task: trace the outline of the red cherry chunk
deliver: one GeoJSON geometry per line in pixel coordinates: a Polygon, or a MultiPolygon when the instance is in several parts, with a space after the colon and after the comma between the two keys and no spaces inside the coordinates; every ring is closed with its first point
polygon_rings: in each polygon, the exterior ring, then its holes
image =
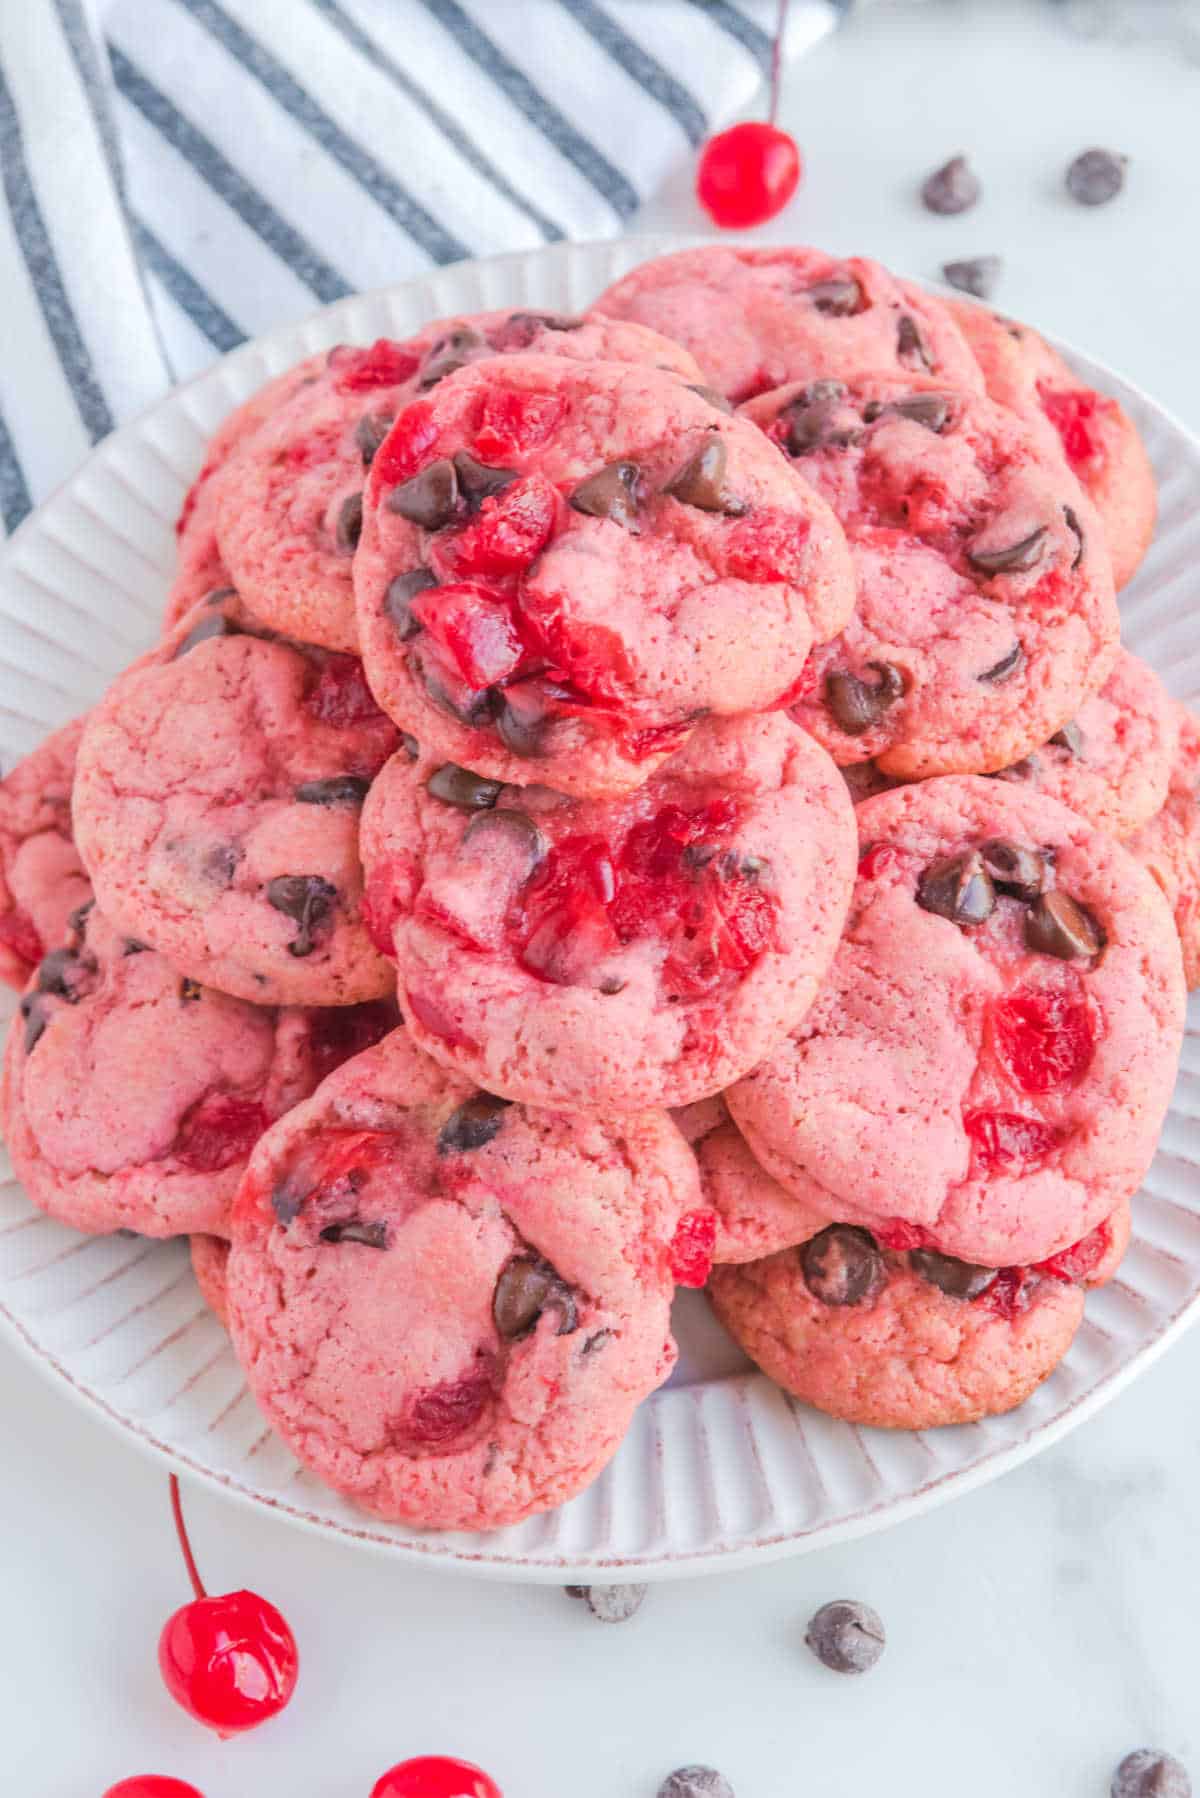
{"type": "Polygon", "coordinates": [[[1022,1173],[1039,1164],[1061,1140],[1060,1132],[1037,1119],[1013,1113],[976,1111],[964,1115],[964,1128],[972,1144],[975,1164],[980,1173],[1022,1173]]]}
{"type": "Polygon", "coordinates": [[[452,1442],[479,1419],[493,1395],[494,1387],[490,1371],[469,1374],[458,1380],[445,1382],[419,1393],[410,1405],[398,1432],[411,1445],[435,1447],[452,1442]]]}
{"type": "Polygon", "coordinates": [[[475,453],[485,462],[494,462],[504,457],[528,452],[547,442],[567,413],[567,399],[559,393],[497,389],[485,394],[480,405],[474,440],[475,453]]]}
{"type": "Polygon", "coordinates": [[[936,1241],[924,1227],[898,1218],[893,1218],[872,1227],[872,1233],[881,1245],[897,1253],[901,1253],[920,1248],[936,1248],[936,1241]]]}
{"type": "Polygon", "coordinates": [[[998,1271],[996,1276],[974,1302],[985,1307],[1003,1320],[1011,1322],[1028,1307],[1031,1285],[1028,1270],[1019,1268],[1005,1268],[998,1271]]]}
{"type": "Polygon", "coordinates": [[[381,491],[410,478],[424,466],[439,436],[431,402],[418,399],[402,409],[372,463],[372,477],[380,486],[381,491]]]}
{"type": "Polygon", "coordinates": [[[172,1777],[156,1775],[140,1775],[123,1780],[108,1789],[102,1798],[204,1798],[195,1786],[172,1777]]]}
{"type": "Polygon", "coordinates": [[[624,740],[625,750],[632,760],[639,761],[671,753],[682,746],[691,734],[693,727],[691,723],[684,722],[647,727],[626,733],[624,740]]]}
{"type": "Polygon", "coordinates": [[[522,573],[544,549],[554,530],[559,501],[555,488],[541,474],[527,474],[500,493],[484,500],[478,516],[457,532],[434,540],[430,560],[438,575],[503,577],[522,573]]]}
{"type": "Polygon", "coordinates": [[[886,844],[876,844],[868,848],[860,858],[857,872],[860,879],[873,880],[899,864],[901,852],[893,846],[886,844]]]}
{"type": "Polygon", "coordinates": [[[616,891],[616,873],[606,839],[582,834],[563,838],[541,864],[526,892],[518,960],[526,970],[555,985],[585,984],[591,967],[619,946],[607,913],[616,891]]]}
{"type": "Polygon", "coordinates": [[[272,1604],[251,1592],[243,1590],[218,1597],[199,1598],[180,1608],[165,1624],[158,1646],[161,1675],[173,1697],[190,1715],[225,1738],[253,1728],[276,1715],[291,1699],[298,1673],[298,1652],[286,1620],[272,1604]]]}
{"type": "Polygon", "coordinates": [[[1100,418],[1112,407],[1112,402],[1090,389],[1073,390],[1052,388],[1046,383],[1038,383],[1038,394],[1042,409],[1059,434],[1067,459],[1074,468],[1093,460],[1102,450],[1102,441],[1095,428],[1100,418]]]}
{"type": "Polygon", "coordinates": [[[372,1789],[371,1798],[504,1798],[501,1790],[491,1778],[477,1766],[451,1757],[429,1756],[408,1760],[395,1766],[383,1775],[372,1789]]]}
{"type": "Polygon", "coordinates": [[[387,723],[386,717],[377,705],[366,679],[361,660],[356,656],[333,653],[322,661],[317,677],[304,697],[305,708],[319,721],[335,728],[350,728],[371,722],[387,723]]]}
{"type": "Polygon", "coordinates": [[[220,1171],[246,1159],[270,1122],[261,1103],[229,1094],[210,1092],[189,1110],[183,1120],[172,1151],[175,1158],[194,1171],[208,1173],[220,1171]]]}
{"type": "Polygon", "coordinates": [[[403,909],[391,866],[385,861],[380,861],[373,866],[367,878],[361,904],[361,914],[368,937],[377,951],[389,959],[395,959],[394,929],[403,909]]]}
{"type": "Polygon", "coordinates": [[[411,603],[412,613],[444,655],[453,674],[471,690],[481,690],[514,675],[526,653],[514,622],[511,607],[502,597],[472,583],[463,583],[432,587],[417,595],[411,603]]]}
{"type": "Polygon", "coordinates": [[[700,202],[719,228],[740,229],[756,226],[776,216],[793,197],[801,177],[801,158],[794,139],[772,123],[746,120],[713,137],[703,149],[698,166],[696,189],[700,202]]]}
{"type": "Polygon", "coordinates": [[[725,541],[726,565],[731,576],[753,583],[783,582],[796,583],[803,580],[810,529],[809,519],[766,508],[754,510],[753,517],[734,526],[725,541]]]}
{"type": "Polygon", "coordinates": [[[367,349],[339,346],[329,353],[329,366],[334,372],[336,388],[343,392],[356,392],[397,385],[409,379],[420,367],[420,358],[400,344],[388,339],[379,339],[367,349]]]}
{"type": "Polygon", "coordinates": [[[1078,1081],[1089,1068],[1095,1052],[1095,1031],[1091,1012],[1078,977],[1065,977],[1059,984],[1017,988],[995,1003],[992,1009],[992,1026],[998,1057],[1015,1084],[1027,1093],[1047,1093],[1078,1081]]]}
{"type": "Polygon", "coordinates": [[[1084,1238],[1034,1266],[1033,1272],[1069,1283],[1080,1283],[1093,1273],[1110,1249],[1112,1237],[1109,1222],[1105,1220],[1084,1238]]]}
{"type": "Polygon", "coordinates": [[[670,1245],[670,1260],[672,1276],[678,1285],[691,1288],[699,1288],[704,1286],[711,1272],[716,1239],[716,1216],[710,1210],[695,1210],[684,1214],[679,1221],[670,1245]]]}
{"type": "Polygon", "coordinates": [[[42,940],[32,920],[27,913],[17,907],[0,915],[0,942],[25,964],[32,968],[40,962],[45,952],[42,940]]]}
{"type": "Polygon", "coordinates": [[[311,1051],[318,1078],[322,1079],[346,1061],[377,1043],[400,1023],[399,1012],[394,1000],[387,998],[353,1005],[315,1008],[308,1013],[311,1051]]]}

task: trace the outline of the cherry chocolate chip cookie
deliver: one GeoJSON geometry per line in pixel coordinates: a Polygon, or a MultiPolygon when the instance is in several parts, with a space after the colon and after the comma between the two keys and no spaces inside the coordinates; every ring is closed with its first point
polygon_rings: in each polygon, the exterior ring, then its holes
{"type": "Polygon", "coordinates": [[[399,753],[377,781],[364,811],[362,836],[368,919],[378,945],[395,947],[403,1009],[416,1039],[434,1058],[507,1097],[572,1109],[638,1110],[649,1104],[678,1105],[716,1091],[760,1061],[806,1011],[836,946],[853,882],[856,841],[852,808],[837,771],[819,747],[781,715],[702,724],[685,748],[633,794],[612,800],[574,801],[546,788],[511,788],[433,756],[399,753]]]}
{"type": "Polygon", "coordinates": [[[668,1118],[659,1112],[608,1122],[524,1110],[439,1069],[399,1031],[340,1070],[262,1140],[238,1197],[228,1269],[229,1325],[252,1390],[267,1417],[307,1467],[377,1515],[431,1528],[497,1528],[566,1500],[596,1476],[620,1444],[635,1407],[665,1379],[675,1359],[669,1314],[680,1225],[698,1216],[694,1158],[668,1118]]]}
{"type": "Polygon", "coordinates": [[[743,408],[829,501],[848,534],[859,584],[856,610],[841,636],[816,650],[797,689],[793,716],[825,745],[840,765],[873,758],[884,773],[913,778],[937,773],[990,772],[1010,765],[1054,735],[1105,680],[1118,654],[1119,628],[1109,557],[1093,510],[1060,458],[1043,455],[1022,422],[987,399],[917,383],[865,378],[854,382],[820,380],[765,395],[743,408]]]}
{"type": "Polygon", "coordinates": [[[156,650],[121,675],[91,715],[80,744],[73,814],[79,850],[105,914],[128,935],[151,944],[190,977],[259,1004],[351,1004],[388,991],[391,970],[369,941],[361,916],[362,877],[358,851],[358,815],[370,781],[396,745],[398,733],[372,701],[357,660],[263,634],[232,595],[190,613],[156,650]]]}
{"type": "Polygon", "coordinates": [[[384,709],[431,752],[500,781],[543,782],[586,797],[632,790],[687,738],[703,715],[763,712],[779,704],[802,669],[812,640],[828,637],[847,620],[853,601],[851,567],[841,532],[828,508],[743,420],[733,418],[667,373],[628,365],[513,354],[459,369],[403,411],[375,457],[365,492],[363,534],[353,569],[367,678],[384,709]]]}
{"type": "Polygon", "coordinates": [[[62,727],[15,765],[0,783],[0,978],[20,990],[47,950],[58,946],[65,937],[70,914],[92,894],[75,845],[71,820],[71,797],[77,751],[85,720],[79,718],[62,727]]]}
{"type": "Polygon", "coordinates": [[[950,777],[896,789],[864,803],[857,811],[863,854],[844,939],[817,1002],[783,1047],[725,1095],[731,1112],[761,1164],[808,1206],[871,1228],[888,1246],[929,1248],[993,1267],[1037,1263],[1084,1236],[1137,1189],[1152,1157],[1174,1083],[1185,998],[1179,949],[1161,893],[1128,852],[1049,798],[1003,782],[950,777]]]}

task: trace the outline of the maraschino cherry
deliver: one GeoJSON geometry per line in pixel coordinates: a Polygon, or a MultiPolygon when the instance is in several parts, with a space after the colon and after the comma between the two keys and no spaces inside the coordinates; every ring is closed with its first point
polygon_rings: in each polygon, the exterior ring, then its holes
{"type": "Polygon", "coordinates": [[[744,229],[764,223],[782,211],[796,191],[801,175],[801,157],[794,139],[776,124],[780,91],[783,43],[789,0],[781,0],[773,52],[769,120],[742,122],[711,138],[701,152],[696,181],[697,197],[716,225],[724,229],[744,229]]]}
{"type": "MultiPolygon", "coordinates": [[[[281,1711],[291,1699],[298,1673],[298,1653],[292,1632],[279,1611],[260,1596],[245,1590],[210,1598],[201,1582],[184,1523],[177,1478],[170,1476],[171,1500],[178,1538],[196,1599],[180,1608],[165,1624],[159,1643],[159,1665],[169,1692],[185,1710],[224,1739],[256,1727],[281,1711]]],[[[159,1796],[151,1786],[142,1798],[186,1798],[192,1789],[180,1785],[178,1795],[169,1789],[159,1796]]]]}
{"type": "Polygon", "coordinates": [[[382,1775],[372,1790],[371,1798],[503,1798],[501,1790],[491,1778],[477,1766],[451,1757],[430,1756],[407,1760],[398,1764],[382,1775]]]}
{"type": "Polygon", "coordinates": [[[141,1775],[126,1779],[108,1789],[102,1798],[204,1798],[202,1794],[191,1784],[168,1776],[152,1775],[141,1775]]]}

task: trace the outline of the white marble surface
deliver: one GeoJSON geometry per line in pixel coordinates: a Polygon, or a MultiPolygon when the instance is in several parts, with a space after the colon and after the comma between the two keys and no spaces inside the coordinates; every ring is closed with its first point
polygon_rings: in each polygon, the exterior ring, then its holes
{"type": "MultiPolygon", "coordinates": [[[[756,1572],[655,1589],[636,1623],[607,1631],[553,1590],[507,1588],[405,1570],[313,1540],[196,1490],[188,1500],[199,1556],[216,1589],[248,1583],[281,1604],[301,1640],[304,1676],[291,1712],[257,1736],[222,1747],[171,1707],[158,1682],[153,1650],[163,1617],[186,1596],[172,1542],[163,1475],[8,1352],[0,1353],[0,1404],[7,1424],[1,1508],[5,1674],[0,1683],[0,1790],[25,1798],[97,1798],[118,1776],[172,1771],[215,1798],[367,1798],[376,1774],[407,1753],[454,1750],[490,1768],[510,1798],[652,1798],[662,1774],[683,1760],[705,1759],[725,1770],[740,1798],[916,1798],[969,1791],[973,1798],[1103,1798],[1111,1766],[1130,1745],[1159,1741],[1200,1767],[1194,1621],[1200,1548],[1200,1442],[1194,1421],[1200,1334],[1193,1334],[1096,1422],[1007,1480],[877,1539],[756,1572]],[[862,1595],[884,1614],[891,1642],[880,1668],[861,1682],[828,1676],[802,1648],[804,1620],[820,1601],[862,1595]]],[[[1113,362],[1200,430],[1200,365],[1190,338],[1200,283],[1194,223],[1200,70],[1164,48],[1072,40],[1050,7],[880,4],[789,75],[785,112],[808,158],[805,189],[772,234],[868,251],[923,276],[949,256],[998,250],[1009,262],[999,302],[1113,362]],[[1060,199],[1058,176],[1069,155],[1106,142],[1133,155],[1128,195],[1106,211],[1082,213],[1060,199]],[[984,206],[959,221],[930,219],[912,201],[914,183],[957,150],[970,150],[988,187],[984,206]]],[[[647,214],[648,225],[696,226],[686,177],[647,214]]]]}

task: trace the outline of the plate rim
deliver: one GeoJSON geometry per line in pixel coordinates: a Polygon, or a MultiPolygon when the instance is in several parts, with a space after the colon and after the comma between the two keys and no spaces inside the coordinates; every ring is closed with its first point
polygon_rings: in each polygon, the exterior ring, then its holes
{"type": "MultiPolygon", "coordinates": [[[[480,1578],[535,1584],[561,1584],[575,1574],[635,1577],[645,1583],[692,1577],[776,1562],[890,1528],[980,1488],[1058,1443],[1128,1388],[1200,1319],[1200,1277],[1193,1290],[1150,1337],[1052,1417],[1025,1429],[1014,1441],[997,1445],[965,1468],[949,1468],[905,1495],[876,1499],[837,1518],[719,1546],[652,1550],[643,1556],[565,1555],[533,1549],[511,1554],[490,1546],[487,1534],[477,1536],[478,1549],[464,1547],[462,1537],[433,1532],[401,1540],[365,1514],[359,1527],[314,1512],[199,1461],[79,1378],[59,1355],[38,1341],[0,1293],[0,1337],[77,1403],[158,1463],[181,1470],[245,1507],[275,1514],[296,1528],[404,1563],[480,1578]]],[[[95,467],[141,436],[149,422],[181,405],[193,426],[185,396],[224,377],[225,371],[281,348],[288,352],[315,325],[359,306],[386,306],[390,297],[413,291],[466,268],[515,268],[546,261],[568,261],[579,253],[624,252],[634,262],[705,244],[728,247],[728,240],[701,233],[647,232],[558,243],[440,265],[404,280],[342,297],[248,340],[175,386],[109,434],[31,510],[0,546],[0,578],[19,567],[24,545],[40,533],[44,514],[95,467]]],[[[1108,364],[1053,335],[1043,335],[1090,379],[1141,405],[1188,443],[1200,465],[1200,438],[1159,401],[1108,364]]],[[[758,1372],[726,1374],[703,1384],[730,1386],[766,1378],[758,1372]]],[[[942,297],[964,298],[940,282],[922,280],[917,284],[942,297]]]]}

